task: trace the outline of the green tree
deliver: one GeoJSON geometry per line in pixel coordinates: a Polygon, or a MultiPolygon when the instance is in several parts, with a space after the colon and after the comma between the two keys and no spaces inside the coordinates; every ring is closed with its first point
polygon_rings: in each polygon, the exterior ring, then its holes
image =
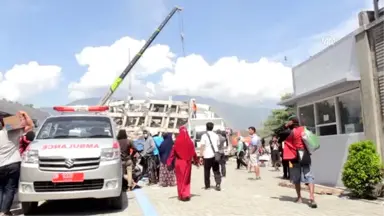
{"type": "MultiPolygon", "coordinates": [[[[261,136],[267,136],[273,133],[273,130],[279,127],[285,123],[286,123],[288,119],[291,115],[295,113],[294,110],[294,106],[285,106],[285,107],[277,109],[272,110],[272,112],[264,123],[263,128],[260,132],[261,136]]],[[[286,93],[288,94],[284,94],[281,98],[282,101],[288,99],[292,97],[292,93],[286,93]]]]}
{"type": "Polygon", "coordinates": [[[23,106],[25,106],[33,108],[35,106],[32,104],[26,104],[23,106]]]}

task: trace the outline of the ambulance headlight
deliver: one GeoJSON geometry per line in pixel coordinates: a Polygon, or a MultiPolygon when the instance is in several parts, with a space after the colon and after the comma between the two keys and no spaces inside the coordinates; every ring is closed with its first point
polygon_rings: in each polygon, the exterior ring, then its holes
{"type": "Polygon", "coordinates": [[[120,158],[120,154],[121,154],[119,149],[113,148],[104,148],[103,150],[102,148],[101,155],[101,160],[104,161],[108,161],[115,160],[120,158]]]}
{"type": "Polygon", "coordinates": [[[23,154],[22,159],[24,163],[38,163],[38,150],[28,150],[23,154]]]}

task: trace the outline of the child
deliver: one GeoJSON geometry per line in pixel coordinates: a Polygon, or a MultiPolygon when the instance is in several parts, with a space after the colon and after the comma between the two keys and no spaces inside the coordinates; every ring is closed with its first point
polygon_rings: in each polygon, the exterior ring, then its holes
{"type": "Polygon", "coordinates": [[[20,147],[19,145],[19,151],[21,155],[23,154],[28,147],[30,143],[34,140],[35,136],[35,133],[32,131],[30,131],[28,132],[22,136],[20,138],[19,143],[20,147]]]}

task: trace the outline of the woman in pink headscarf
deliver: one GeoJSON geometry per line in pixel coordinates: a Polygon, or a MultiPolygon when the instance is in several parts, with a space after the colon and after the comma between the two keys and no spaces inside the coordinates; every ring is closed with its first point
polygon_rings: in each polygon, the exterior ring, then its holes
{"type": "Polygon", "coordinates": [[[167,166],[171,168],[174,164],[175,173],[176,175],[178,195],[179,200],[184,201],[189,201],[191,197],[190,186],[191,179],[192,163],[196,164],[198,166],[199,164],[194,145],[191,139],[188,134],[187,130],[183,125],[179,130],[179,134],[175,140],[174,147],[167,161],[167,166]]]}

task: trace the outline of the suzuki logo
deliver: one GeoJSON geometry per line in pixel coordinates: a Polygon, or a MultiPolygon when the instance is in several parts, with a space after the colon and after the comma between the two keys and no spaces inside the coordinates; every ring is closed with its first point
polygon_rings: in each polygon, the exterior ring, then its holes
{"type": "Polygon", "coordinates": [[[74,161],[71,159],[66,159],[65,162],[66,167],[69,168],[73,167],[74,165],[74,161]]]}

